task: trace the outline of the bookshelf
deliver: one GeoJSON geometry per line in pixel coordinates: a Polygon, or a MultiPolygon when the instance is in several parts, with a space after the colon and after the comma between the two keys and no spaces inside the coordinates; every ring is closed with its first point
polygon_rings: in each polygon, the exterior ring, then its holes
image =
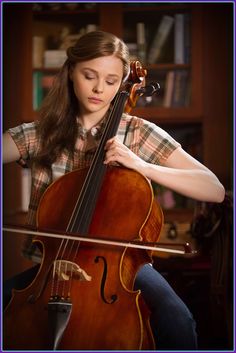
{"type": "MultiPolygon", "coordinates": [[[[48,4],[43,4],[39,9],[33,10],[33,39],[42,39],[45,47],[44,55],[41,59],[42,65],[40,69],[43,76],[47,76],[48,65],[45,61],[45,57],[56,49],[63,47],[63,32],[67,31],[67,37],[86,32],[90,26],[113,32],[117,35],[122,37],[129,46],[134,60],[142,58],[142,62],[148,70],[147,82],[152,81],[158,81],[161,85],[161,89],[158,95],[154,96],[151,102],[146,100],[141,97],[138,101],[134,113],[154,121],[158,118],[158,122],[176,121],[176,115],[181,116],[183,120],[190,119],[196,122],[201,120],[201,96],[196,93],[201,83],[200,66],[195,66],[191,54],[194,50],[191,46],[191,42],[195,42],[196,32],[191,28],[190,23],[199,23],[201,19],[201,10],[193,11],[192,7],[188,5],[171,6],[155,4],[140,4],[136,6],[129,4],[94,4],[94,7],[88,9],[84,3],[74,10],[70,11],[62,5],[58,10],[51,10],[48,4]],[[108,19],[115,10],[116,14],[116,25],[108,19]],[[159,59],[155,54],[158,50],[155,43],[162,43],[159,47],[159,59]],[[167,78],[172,70],[173,84],[167,78]],[[169,92],[169,101],[166,105],[165,96],[169,92]],[[182,60],[177,57],[179,52],[182,52],[182,60]],[[140,51],[139,38],[141,38],[142,53],[140,51]],[[81,19],[78,26],[77,18],[81,19]],[[170,93],[170,86],[172,86],[172,93],[170,93]],[[139,25],[143,27],[138,29],[139,25]]],[[[60,51],[55,52],[55,59],[59,57],[60,51]]],[[[199,49],[195,44],[195,49],[199,53],[199,49]]],[[[202,46],[198,39],[198,47],[202,46]]],[[[39,68],[32,66],[38,72],[39,68]]]]}
{"type": "MultiPolygon", "coordinates": [[[[78,3],[75,9],[64,8],[54,9],[47,7],[45,3],[41,3],[38,9],[33,9],[34,3],[14,3],[6,2],[2,4],[3,32],[3,130],[21,123],[31,121],[38,117],[33,105],[34,100],[33,77],[38,75],[38,82],[44,77],[51,77],[56,73],[58,68],[32,67],[33,37],[57,37],[63,28],[69,26],[71,33],[78,31],[90,24],[94,24],[103,30],[112,32],[128,42],[137,44],[137,23],[144,23],[146,44],[144,48],[148,51],[163,16],[174,16],[178,14],[189,14],[189,36],[190,56],[188,60],[178,64],[174,58],[174,26],[165,43],[169,52],[163,60],[152,63],[144,63],[148,71],[148,79],[160,81],[162,88],[162,96],[157,96],[155,101],[147,102],[139,101],[139,105],[133,110],[133,114],[146,118],[163,127],[178,139],[188,151],[197,157],[217,175],[227,190],[233,190],[233,24],[234,4],[229,2],[215,3],[107,3],[94,3],[92,7],[85,7],[83,3],[78,3]],[[190,97],[187,104],[175,107],[171,104],[163,105],[167,76],[180,71],[187,72],[190,91],[190,97]]],[[[3,222],[24,223],[25,215],[22,211],[22,198],[24,197],[22,189],[22,170],[15,164],[4,165],[3,182],[3,222]]],[[[31,266],[18,252],[23,242],[20,236],[13,239],[13,234],[3,234],[3,277],[7,278],[31,266]]],[[[166,223],[165,228],[169,229],[172,222],[188,227],[194,211],[185,204],[181,209],[175,207],[164,211],[166,223]]],[[[230,332],[225,333],[222,323],[229,322],[227,312],[221,320],[215,320],[220,338],[223,334],[225,340],[229,340],[230,332]]],[[[206,298],[206,292],[201,293],[205,288],[202,281],[190,297],[199,303],[199,289],[202,297],[206,298]]],[[[193,258],[193,281],[199,278],[200,271],[193,258]]],[[[177,273],[187,274],[180,259],[181,265],[177,273]]],[[[203,315],[203,321],[209,323],[200,307],[198,312],[203,315]]],[[[50,49],[54,50],[57,44],[51,40],[50,49]]],[[[224,313],[228,310],[229,300],[224,305],[224,313]]],[[[139,44],[143,44],[142,37],[142,26],[140,26],[141,36],[139,44]]],[[[168,240],[168,233],[163,235],[164,241],[168,240]]],[[[189,283],[185,276],[183,284],[189,283]]],[[[217,256],[218,264],[223,260],[217,256]]],[[[185,259],[189,269],[189,259],[185,259]]],[[[176,266],[176,258],[173,264],[172,268],[176,266]]],[[[137,46],[131,46],[135,52],[137,46]]],[[[144,50],[141,45],[138,50],[144,50]]],[[[176,271],[173,277],[176,281],[176,271]]],[[[212,335],[216,342],[216,335],[212,335]]]]}
{"type": "MultiPolygon", "coordinates": [[[[3,17],[6,19],[3,24],[4,72],[4,129],[22,122],[31,121],[37,117],[36,111],[40,104],[40,100],[49,87],[54,75],[57,71],[57,67],[44,67],[43,60],[41,66],[33,65],[33,46],[35,37],[43,38],[43,50],[57,50],[62,44],[63,31],[70,35],[81,33],[90,25],[96,26],[103,30],[112,32],[121,37],[128,43],[137,44],[137,24],[142,22],[145,33],[145,54],[146,62],[142,62],[148,71],[148,80],[160,82],[162,92],[149,103],[140,98],[136,107],[132,113],[150,120],[172,131],[174,127],[183,128],[187,125],[191,127],[195,132],[201,153],[201,160],[216,173],[227,189],[232,188],[232,138],[231,134],[232,122],[232,57],[232,18],[233,8],[231,3],[220,4],[162,3],[148,3],[75,3],[76,7],[72,9],[61,3],[56,4],[60,8],[53,8],[53,3],[3,3],[3,17]],[[173,18],[173,23],[166,40],[162,47],[165,52],[156,62],[149,63],[147,59],[155,36],[165,16],[173,18]],[[172,100],[167,104],[163,104],[166,94],[168,76],[170,81],[171,72],[174,80],[178,77],[184,80],[188,98],[183,103],[173,104],[172,100]],[[175,39],[175,24],[180,14],[188,27],[185,51],[188,51],[187,58],[179,62],[176,58],[175,39]],[[222,143],[217,143],[220,135],[222,143]],[[230,156],[226,161],[225,155],[230,156]]],[[[11,207],[13,196],[6,198],[7,209],[11,207]]],[[[15,192],[20,196],[20,191],[15,192]]],[[[175,81],[171,85],[176,85],[175,81]]]]}

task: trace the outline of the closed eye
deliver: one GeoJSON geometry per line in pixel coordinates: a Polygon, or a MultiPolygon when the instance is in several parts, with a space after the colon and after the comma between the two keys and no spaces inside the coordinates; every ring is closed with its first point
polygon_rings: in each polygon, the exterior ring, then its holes
{"type": "Polygon", "coordinates": [[[85,79],[90,80],[94,79],[95,77],[91,75],[85,75],[85,79]]]}

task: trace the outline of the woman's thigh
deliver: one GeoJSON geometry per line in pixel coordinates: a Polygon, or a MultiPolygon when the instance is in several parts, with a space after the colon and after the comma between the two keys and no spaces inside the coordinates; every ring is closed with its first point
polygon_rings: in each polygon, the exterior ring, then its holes
{"type": "Polygon", "coordinates": [[[3,308],[5,308],[9,302],[11,298],[12,294],[12,289],[18,289],[18,290],[26,288],[33,280],[35,277],[38,271],[40,265],[37,265],[23,272],[18,274],[7,280],[3,283],[3,308]]]}
{"type": "Polygon", "coordinates": [[[143,297],[151,312],[150,321],[157,347],[157,349],[173,349],[177,350],[186,349],[197,349],[197,343],[196,324],[188,308],[160,273],[155,270],[150,264],[146,264],[138,271],[135,282],[135,289],[140,289],[143,297]]]}

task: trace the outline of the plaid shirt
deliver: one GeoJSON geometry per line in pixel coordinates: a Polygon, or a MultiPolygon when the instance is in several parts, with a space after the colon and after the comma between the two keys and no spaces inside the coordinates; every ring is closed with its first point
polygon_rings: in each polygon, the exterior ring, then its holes
{"type": "MultiPolygon", "coordinates": [[[[36,213],[40,198],[49,185],[55,180],[61,176],[75,169],[82,168],[89,166],[91,162],[103,132],[105,125],[105,119],[98,126],[94,127],[89,131],[85,131],[79,123],[79,132],[74,155],[74,159],[70,157],[68,152],[64,151],[54,164],[53,163],[49,171],[37,167],[29,161],[36,155],[39,148],[39,142],[36,135],[36,129],[37,125],[35,122],[23,124],[8,130],[19,150],[21,157],[19,163],[25,167],[29,166],[31,169],[32,182],[31,187],[31,195],[27,223],[34,226],[36,222],[36,213]]],[[[168,157],[180,144],[175,141],[169,134],[159,127],[152,123],[143,119],[125,114],[123,113],[117,135],[120,140],[137,155],[144,160],[153,164],[162,164],[168,157]]],[[[24,255],[38,262],[41,255],[31,242],[33,238],[29,238],[26,242],[25,246],[23,250],[24,255]]]]}

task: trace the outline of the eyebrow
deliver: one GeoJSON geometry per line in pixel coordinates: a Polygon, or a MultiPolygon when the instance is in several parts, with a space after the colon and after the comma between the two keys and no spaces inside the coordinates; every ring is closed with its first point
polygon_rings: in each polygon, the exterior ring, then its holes
{"type": "MultiPolygon", "coordinates": [[[[97,76],[99,74],[98,71],[97,71],[93,69],[88,67],[84,67],[83,70],[88,70],[94,72],[97,76]]],[[[119,78],[119,75],[115,74],[109,74],[106,76],[110,77],[119,78]]]]}

